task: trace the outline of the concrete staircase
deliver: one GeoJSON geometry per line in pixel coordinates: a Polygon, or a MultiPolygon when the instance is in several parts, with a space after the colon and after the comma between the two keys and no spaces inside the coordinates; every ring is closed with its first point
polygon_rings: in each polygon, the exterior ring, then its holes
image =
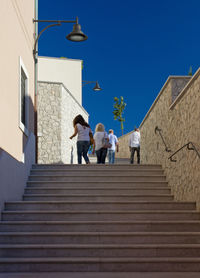
{"type": "MultiPolygon", "coordinates": [[[[175,202],[169,188],[161,166],[155,165],[98,165],[34,165],[32,169],[22,201],[12,202],[6,202],[0,225],[0,278],[2,273],[21,273],[19,277],[27,277],[32,273],[38,273],[34,277],[48,277],[47,272],[63,272],[65,277],[164,277],[200,277],[200,214],[195,209],[195,203],[189,202],[175,202]],[[191,272],[196,272],[199,276],[191,276],[191,272]],[[162,272],[160,276],[155,276],[160,272],[162,272]],[[25,271],[27,276],[22,275],[25,271]],[[141,276],[137,276],[139,272],[141,276]]],[[[55,274],[55,277],[62,277],[55,274]]]]}

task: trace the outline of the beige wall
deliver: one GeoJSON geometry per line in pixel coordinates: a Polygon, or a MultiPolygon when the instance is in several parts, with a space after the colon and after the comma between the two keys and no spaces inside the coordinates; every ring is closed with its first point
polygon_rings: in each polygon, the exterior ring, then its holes
{"type": "MultiPolygon", "coordinates": [[[[194,151],[190,151],[185,148],[176,155],[177,162],[172,162],[168,159],[170,155],[185,144],[192,141],[200,153],[200,68],[191,79],[188,77],[169,77],[162,89],[140,126],[141,134],[141,162],[147,164],[162,164],[168,179],[169,185],[172,189],[172,192],[177,200],[196,201],[199,211],[200,209],[200,159],[194,151]],[[167,146],[171,151],[170,153],[165,151],[165,147],[162,142],[161,138],[155,131],[156,126],[162,129],[162,134],[167,146]],[[173,103],[172,99],[174,95],[177,95],[173,103]]],[[[126,135],[120,138],[120,146],[130,136],[126,135]]],[[[126,152],[120,154],[121,157],[129,157],[129,153],[127,148],[126,152]]]]}
{"type": "Polygon", "coordinates": [[[19,62],[21,58],[27,70],[29,77],[29,92],[30,100],[29,131],[33,131],[33,109],[34,87],[34,63],[32,54],[34,27],[33,21],[34,15],[34,0],[1,0],[0,19],[1,48],[0,55],[1,64],[0,71],[1,80],[0,85],[0,124],[1,128],[0,139],[0,147],[11,155],[17,160],[21,161],[23,156],[23,150],[24,142],[28,139],[19,127],[19,75],[20,71],[19,62]]]}
{"type": "Polygon", "coordinates": [[[39,57],[38,62],[38,80],[40,81],[51,82],[63,83],[63,85],[67,88],[80,104],[81,106],[82,104],[82,62],[81,60],[62,58],[43,57],[39,57]]]}
{"type": "Polygon", "coordinates": [[[35,160],[35,147],[34,124],[34,111],[33,107],[34,97],[34,62],[32,53],[34,41],[34,26],[33,21],[35,10],[36,0],[0,0],[0,24],[1,44],[0,59],[1,63],[0,70],[0,124],[1,128],[0,137],[0,212],[4,207],[5,201],[21,200],[31,167],[35,160]],[[20,66],[22,63],[28,79],[27,103],[28,107],[26,131],[20,121],[20,66]]]}

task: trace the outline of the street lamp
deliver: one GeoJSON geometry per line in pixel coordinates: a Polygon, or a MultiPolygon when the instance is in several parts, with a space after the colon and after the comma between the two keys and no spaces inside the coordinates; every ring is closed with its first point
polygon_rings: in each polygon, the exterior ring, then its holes
{"type": "Polygon", "coordinates": [[[84,86],[88,84],[95,83],[95,85],[93,89],[94,91],[98,91],[102,90],[102,89],[99,84],[98,81],[82,81],[83,83],[82,87],[83,86],[84,86]]]}
{"type": "Polygon", "coordinates": [[[33,19],[34,24],[35,23],[38,22],[55,23],[47,26],[43,29],[41,30],[39,34],[35,40],[33,52],[34,58],[37,63],[36,54],[39,52],[36,50],[38,41],[42,33],[49,28],[56,26],[61,26],[61,23],[75,23],[73,27],[73,31],[65,37],[68,39],[68,40],[76,42],[79,42],[87,40],[88,37],[81,31],[81,26],[82,25],[78,24],[78,17],[75,18],[77,19],[72,21],[60,20],[39,20],[33,19]]]}
{"type": "MultiPolygon", "coordinates": [[[[33,23],[37,24],[38,22],[53,23],[53,24],[48,25],[44,28],[43,28],[35,39],[33,50],[33,54],[35,65],[35,90],[34,109],[34,116],[35,142],[36,154],[35,159],[37,164],[38,154],[38,145],[37,126],[37,79],[38,71],[37,67],[38,63],[37,55],[38,55],[37,47],[38,41],[43,32],[49,28],[56,26],[61,26],[62,23],[75,23],[73,27],[73,29],[71,33],[66,36],[67,39],[71,41],[77,42],[86,41],[88,37],[81,31],[81,27],[78,23],[78,17],[76,17],[76,20],[43,20],[33,19],[33,23]]],[[[36,30],[36,34],[37,36],[37,32],[36,30]]]]}

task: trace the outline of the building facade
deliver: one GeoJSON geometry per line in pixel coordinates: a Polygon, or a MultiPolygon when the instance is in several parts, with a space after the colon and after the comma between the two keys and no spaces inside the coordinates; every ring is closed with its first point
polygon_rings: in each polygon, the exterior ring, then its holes
{"type": "Polygon", "coordinates": [[[76,142],[77,138],[69,139],[69,137],[74,133],[73,120],[76,115],[81,114],[87,122],[88,120],[88,114],[82,106],[82,61],[62,58],[39,57],[38,62],[38,97],[37,101],[38,125],[38,163],[46,164],[57,163],[77,163],[77,157],[76,142]]]}
{"type": "Polygon", "coordinates": [[[1,127],[0,140],[0,211],[5,201],[12,200],[18,200],[22,196],[30,170],[31,166],[35,161],[35,147],[34,124],[34,68],[33,49],[35,28],[33,22],[33,18],[35,18],[37,10],[37,1],[31,0],[1,0],[0,19],[1,47],[0,55],[1,59],[0,74],[1,78],[0,87],[0,125],[1,127]]]}

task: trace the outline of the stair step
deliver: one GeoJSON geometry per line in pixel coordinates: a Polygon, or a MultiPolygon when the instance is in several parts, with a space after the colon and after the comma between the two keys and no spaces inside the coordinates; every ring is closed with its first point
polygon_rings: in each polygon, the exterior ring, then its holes
{"type": "Polygon", "coordinates": [[[0,222],[0,232],[90,232],[134,232],[192,232],[200,232],[200,221],[193,220],[193,221],[184,220],[184,221],[177,220],[173,221],[172,220],[168,221],[142,220],[144,221],[81,221],[29,221],[4,221],[0,222]]]}
{"type": "Polygon", "coordinates": [[[169,194],[155,194],[151,195],[137,194],[132,195],[130,194],[110,195],[106,194],[96,194],[98,195],[86,194],[72,195],[66,194],[24,194],[23,196],[23,200],[27,201],[29,200],[36,201],[44,201],[49,200],[54,201],[59,200],[59,201],[63,200],[68,201],[92,201],[90,200],[97,201],[148,201],[161,201],[159,200],[168,201],[173,200],[173,196],[169,194]]]}
{"type": "Polygon", "coordinates": [[[80,193],[87,194],[116,194],[152,194],[156,193],[161,194],[167,193],[165,194],[170,194],[170,188],[164,187],[151,187],[153,188],[146,187],[136,188],[132,187],[116,188],[111,188],[91,187],[75,187],[77,188],[56,187],[52,188],[48,187],[39,188],[41,187],[28,187],[26,188],[25,189],[25,194],[62,194],[60,193],[67,194],[82,194],[80,193]]]}
{"type": "Polygon", "coordinates": [[[65,258],[62,257],[58,258],[0,258],[0,272],[15,272],[20,271],[24,272],[31,271],[39,272],[48,271],[48,272],[55,271],[88,271],[89,268],[93,272],[102,272],[107,271],[114,272],[123,271],[121,272],[134,271],[139,271],[143,272],[150,271],[159,271],[163,272],[182,271],[200,271],[200,258],[172,258],[170,257],[154,258],[95,258],[97,257],[92,258],[88,257],[82,258],[65,258]]]}
{"type": "Polygon", "coordinates": [[[159,181],[166,181],[166,177],[163,175],[156,175],[136,176],[127,176],[129,175],[123,176],[122,175],[116,176],[111,176],[113,175],[107,176],[99,176],[96,174],[89,176],[78,175],[74,176],[60,175],[52,175],[54,176],[48,175],[39,175],[29,176],[29,181],[49,181],[47,180],[54,181],[75,181],[79,182],[86,181],[92,181],[94,182],[99,181],[103,182],[110,181],[119,181],[123,182],[124,181],[130,181],[134,182],[139,181],[152,181],[150,182],[159,181]]]}
{"type": "Polygon", "coordinates": [[[123,171],[119,171],[119,169],[114,169],[116,168],[110,169],[99,169],[99,168],[91,170],[87,168],[88,169],[72,169],[68,170],[56,169],[47,170],[49,169],[34,169],[30,171],[31,176],[32,175],[50,175],[50,176],[54,175],[58,176],[62,175],[67,176],[94,176],[94,175],[101,176],[130,176],[159,175],[163,175],[164,171],[161,169],[136,169],[138,170],[130,169],[123,169],[123,171]]]}
{"type": "Polygon", "coordinates": [[[196,206],[194,202],[189,202],[159,201],[155,202],[151,201],[130,201],[124,202],[126,201],[116,202],[112,201],[108,202],[103,201],[101,202],[95,201],[97,202],[89,201],[85,202],[77,201],[37,201],[19,201],[15,202],[9,202],[5,203],[5,210],[77,210],[81,209],[81,210],[85,209],[90,210],[144,210],[152,210],[156,209],[163,210],[195,210],[196,206]]]}
{"type": "Polygon", "coordinates": [[[103,221],[120,220],[124,219],[132,221],[137,220],[161,220],[165,217],[165,220],[200,220],[200,214],[195,211],[166,211],[162,210],[162,211],[157,210],[149,211],[151,210],[145,211],[50,211],[2,211],[2,221],[23,221],[27,220],[31,221],[40,221],[44,220],[59,221],[65,220],[72,221],[98,221],[96,220],[103,221]]]}
{"type": "Polygon", "coordinates": [[[123,245],[115,244],[103,244],[105,245],[93,244],[88,245],[86,244],[79,245],[73,244],[47,244],[49,245],[41,244],[14,244],[10,245],[0,245],[0,258],[8,258],[12,257],[25,258],[38,257],[42,258],[47,257],[47,258],[52,257],[101,257],[99,258],[108,257],[125,257],[129,258],[134,257],[175,257],[200,257],[200,244],[150,244],[128,244],[130,245],[122,244],[123,245]]]}
{"type": "Polygon", "coordinates": [[[42,273],[36,272],[31,272],[33,271],[29,272],[23,272],[13,273],[9,272],[5,273],[4,274],[0,273],[0,278],[47,278],[45,277],[52,278],[85,278],[199,278],[199,272],[181,272],[183,271],[177,272],[151,272],[153,271],[147,272],[76,272],[40,272],[42,273]]]}
{"type": "Polygon", "coordinates": [[[185,243],[192,244],[200,244],[200,232],[8,232],[2,233],[1,231],[0,236],[0,244],[64,244],[115,244],[134,244],[158,244],[175,244],[185,243]]]}
{"type": "Polygon", "coordinates": [[[100,187],[98,186],[105,188],[121,188],[130,186],[147,187],[157,187],[162,186],[160,187],[167,186],[168,183],[165,181],[156,181],[150,182],[152,181],[147,181],[139,182],[141,181],[133,182],[129,182],[125,181],[121,182],[117,181],[113,182],[114,181],[103,181],[105,182],[99,181],[94,181],[96,182],[90,181],[82,181],[78,182],[70,181],[54,181],[51,180],[47,181],[28,181],[27,184],[28,188],[29,186],[34,187],[32,186],[41,187],[57,187],[55,186],[62,187],[92,187],[100,187]]]}
{"type": "Polygon", "coordinates": [[[111,165],[107,164],[103,165],[92,164],[88,165],[82,164],[82,165],[58,164],[53,164],[55,165],[49,164],[33,164],[32,167],[32,169],[41,169],[56,170],[54,169],[74,170],[85,169],[90,171],[93,170],[111,169],[118,170],[125,170],[129,169],[138,170],[145,169],[150,170],[148,169],[153,169],[157,170],[158,169],[162,169],[162,166],[153,164],[152,165],[148,164],[149,165],[141,164],[140,165],[134,164],[135,165],[127,164],[119,164],[111,165]]]}

